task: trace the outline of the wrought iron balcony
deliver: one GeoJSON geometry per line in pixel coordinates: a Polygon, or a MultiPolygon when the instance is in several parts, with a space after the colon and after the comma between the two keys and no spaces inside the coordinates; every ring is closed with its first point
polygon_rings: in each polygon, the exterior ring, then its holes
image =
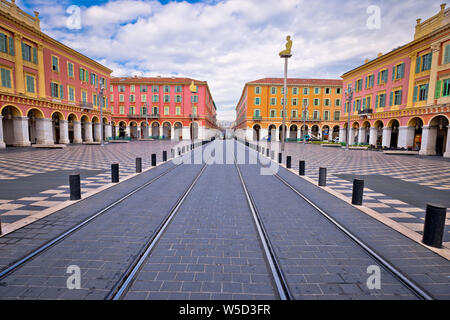
{"type": "Polygon", "coordinates": [[[197,114],[189,114],[189,118],[192,119],[198,119],[199,117],[199,115],[197,114]]]}
{"type": "Polygon", "coordinates": [[[295,122],[304,122],[304,121],[308,122],[315,121],[319,121],[321,120],[320,117],[315,117],[317,118],[311,117],[309,117],[305,119],[304,117],[292,117],[291,116],[290,121],[295,122]]]}
{"type": "Polygon", "coordinates": [[[254,114],[253,119],[255,121],[261,121],[262,120],[262,116],[255,116],[254,114]]]}
{"type": "Polygon", "coordinates": [[[93,103],[91,103],[80,101],[82,102],[79,102],[78,106],[83,109],[85,109],[92,110],[94,106],[93,107],[93,103]]]}
{"type": "Polygon", "coordinates": [[[364,110],[359,110],[358,113],[360,116],[369,115],[373,114],[373,109],[362,109],[364,110]]]}
{"type": "Polygon", "coordinates": [[[129,119],[130,118],[139,119],[144,119],[148,118],[149,119],[159,119],[159,114],[150,114],[146,115],[145,113],[140,113],[142,114],[128,114],[129,119]]]}

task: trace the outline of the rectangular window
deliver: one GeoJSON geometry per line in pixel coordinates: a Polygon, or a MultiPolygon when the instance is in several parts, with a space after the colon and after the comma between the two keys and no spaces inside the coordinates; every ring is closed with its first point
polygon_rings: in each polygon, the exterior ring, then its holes
{"type": "Polygon", "coordinates": [[[164,115],[169,115],[170,109],[168,106],[165,106],[164,109],[164,115]]]}
{"type": "Polygon", "coordinates": [[[447,79],[443,81],[443,90],[442,95],[445,96],[449,96],[450,94],[450,79],[447,79]]]}
{"type": "Polygon", "coordinates": [[[271,94],[277,94],[277,88],[275,87],[271,87],[271,94]]]}
{"type": "Polygon", "coordinates": [[[110,96],[110,101],[113,102],[114,102],[114,96],[112,93],[110,96]]]}
{"type": "Polygon", "coordinates": [[[194,103],[198,103],[198,96],[196,95],[192,95],[191,98],[191,102],[194,103]]]}
{"type": "Polygon", "coordinates": [[[276,110],[272,109],[270,111],[270,116],[271,118],[275,118],[276,116],[276,110]]]}
{"type": "Polygon", "coordinates": [[[450,44],[449,44],[445,46],[444,61],[443,63],[446,64],[450,62],[450,44]]]}
{"type": "Polygon", "coordinates": [[[152,92],[155,93],[159,92],[159,86],[155,85],[152,85],[152,92]]]}
{"type": "Polygon", "coordinates": [[[309,95],[309,88],[304,88],[303,91],[304,96],[305,95],[309,95]]]}
{"type": "Polygon", "coordinates": [[[8,53],[8,38],[6,34],[0,33],[0,52],[8,53]]]}
{"type": "Polygon", "coordinates": [[[429,85],[427,84],[423,85],[422,84],[419,88],[419,93],[418,100],[421,101],[426,101],[428,98],[428,91],[429,85]]]}
{"type": "Polygon", "coordinates": [[[96,94],[93,94],[93,99],[92,99],[94,107],[95,106],[97,106],[98,99],[96,94]]]}
{"type": "Polygon", "coordinates": [[[330,112],[327,110],[325,111],[324,112],[324,120],[327,120],[325,121],[329,120],[330,116],[330,112]]]}
{"type": "Polygon", "coordinates": [[[341,99],[336,99],[335,102],[335,106],[341,106],[341,99]]]}
{"type": "Polygon", "coordinates": [[[254,105],[260,105],[260,103],[261,99],[258,97],[257,96],[254,100],[254,105]]]}
{"type": "Polygon", "coordinates": [[[198,107],[194,106],[192,108],[192,113],[193,115],[197,115],[197,108],[198,107]]]}
{"type": "Polygon", "coordinates": [[[59,96],[58,84],[53,82],[51,82],[51,96],[55,98],[58,98],[59,96]]]}
{"type": "Polygon", "coordinates": [[[381,82],[379,83],[383,84],[387,83],[388,75],[388,70],[383,70],[383,72],[382,70],[380,74],[381,78],[381,82]]]}
{"type": "Polygon", "coordinates": [[[73,87],[69,87],[68,89],[68,93],[69,101],[73,101],[71,102],[75,101],[75,89],[73,87]]]}
{"type": "Polygon", "coordinates": [[[124,113],[124,106],[120,106],[119,108],[119,112],[122,116],[124,113]]]}
{"type": "Polygon", "coordinates": [[[135,95],[133,94],[132,93],[129,97],[129,102],[135,102],[135,95]]]}
{"type": "Polygon", "coordinates": [[[380,94],[379,97],[379,106],[380,108],[384,108],[386,105],[386,94],[380,94]]]}
{"type": "Polygon", "coordinates": [[[83,103],[87,103],[87,92],[83,90],[82,93],[82,101],[83,103]]]}
{"type": "Polygon", "coordinates": [[[319,111],[313,111],[313,120],[319,120],[319,111]]]}
{"type": "MultiPolygon", "coordinates": [[[[22,56],[23,60],[31,62],[32,60],[32,47],[27,44],[23,42],[22,43],[22,56]]],[[[52,61],[53,63],[53,59],[52,57],[52,61]]]]}
{"type": "Polygon", "coordinates": [[[143,102],[147,102],[147,95],[141,95],[141,101],[143,102]]]}
{"type": "Polygon", "coordinates": [[[135,92],[135,85],[130,85],[130,92],[135,92]]]}
{"type": "Polygon", "coordinates": [[[297,89],[296,87],[292,89],[292,94],[294,95],[298,95],[298,87],[297,89]]]}
{"type": "Polygon", "coordinates": [[[320,88],[314,88],[314,94],[320,94],[320,88]]]}
{"type": "Polygon", "coordinates": [[[255,95],[256,94],[260,94],[261,92],[261,87],[258,86],[254,88],[255,95]]]}
{"type": "Polygon", "coordinates": [[[27,92],[31,93],[35,93],[35,77],[28,75],[26,75],[26,86],[27,92]]]}
{"type": "Polygon", "coordinates": [[[118,91],[121,92],[125,92],[125,86],[123,85],[119,85],[118,87],[118,91]]]}
{"type": "Polygon", "coordinates": [[[340,119],[340,111],[335,111],[334,114],[334,119],[335,121],[339,121],[340,119]]]}
{"type": "Polygon", "coordinates": [[[308,106],[309,102],[309,100],[307,99],[303,99],[303,104],[301,105],[306,106],[308,106]]]}
{"type": "Polygon", "coordinates": [[[153,95],[152,98],[152,102],[159,102],[159,95],[153,95]]]}
{"type": "Polygon", "coordinates": [[[341,88],[336,88],[336,94],[341,94],[341,88]]]}
{"type": "Polygon", "coordinates": [[[325,88],[325,94],[330,94],[331,93],[331,89],[329,88],[325,88]]]}
{"type": "Polygon", "coordinates": [[[319,106],[320,104],[320,99],[314,99],[314,106],[319,106]]]}
{"type": "Polygon", "coordinates": [[[298,110],[292,110],[291,113],[291,117],[294,118],[298,118],[298,110]]]}
{"type": "Polygon", "coordinates": [[[181,115],[181,107],[176,107],[176,115],[181,115]]]}
{"type": "Polygon", "coordinates": [[[147,85],[140,85],[140,92],[148,92],[148,88],[147,85]]]}
{"type": "Polygon", "coordinates": [[[276,105],[277,103],[277,98],[271,98],[270,101],[271,106],[272,105],[276,105]]]}
{"type": "Polygon", "coordinates": [[[124,95],[123,94],[119,94],[119,102],[124,102],[124,95]]]}
{"type": "Polygon", "coordinates": [[[129,109],[129,113],[130,115],[134,115],[135,113],[135,107],[134,106],[130,106],[129,109]]]}
{"type": "Polygon", "coordinates": [[[70,63],[69,61],[68,66],[68,76],[72,78],[74,77],[74,67],[73,63],[70,63]]]}
{"type": "Polygon", "coordinates": [[[170,86],[166,85],[164,87],[164,93],[169,93],[170,91],[170,86]]]}
{"type": "Polygon", "coordinates": [[[181,95],[176,95],[175,98],[175,102],[177,103],[181,103],[182,102],[182,98],[181,95]]]}
{"type": "Polygon", "coordinates": [[[324,102],[325,107],[326,106],[330,106],[330,99],[325,99],[324,102]]]}
{"type": "Polygon", "coordinates": [[[175,87],[175,92],[177,93],[181,93],[182,91],[182,86],[178,85],[175,87]]]}
{"type": "Polygon", "coordinates": [[[152,114],[154,115],[158,115],[159,113],[159,107],[155,106],[152,108],[152,114]]]}
{"type": "Polygon", "coordinates": [[[166,103],[170,102],[170,95],[164,95],[164,102],[166,103]]]}
{"type": "Polygon", "coordinates": [[[292,101],[292,106],[298,106],[298,99],[297,98],[293,98],[292,101]]]}
{"type": "Polygon", "coordinates": [[[426,71],[431,69],[432,55],[430,52],[422,57],[422,62],[421,71],[426,71]]]}
{"type": "Polygon", "coordinates": [[[58,72],[59,72],[59,61],[58,57],[54,56],[52,56],[52,70],[58,72]]]}

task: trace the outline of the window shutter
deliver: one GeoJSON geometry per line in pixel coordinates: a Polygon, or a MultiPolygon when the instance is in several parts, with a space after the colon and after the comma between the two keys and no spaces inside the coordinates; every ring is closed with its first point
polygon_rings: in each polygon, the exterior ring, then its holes
{"type": "Polygon", "coordinates": [[[416,59],[416,68],[415,72],[417,73],[421,72],[420,71],[421,58],[419,55],[416,59]]]}
{"type": "Polygon", "coordinates": [[[393,104],[393,93],[391,90],[390,95],[390,106],[394,105],[393,104]]]}
{"type": "Polygon", "coordinates": [[[403,62],[400,66],[400,78],[403,78],[404,76],[404,68],[405,64],[403,62]]]}
{"type": "Polygon", "coordinates": [[[15,38],[11,37],[9,39],[9,51],[10,55],[14,56],[15,54],[14,43],[14,39],[15,38]]]}
{"type": "Polygon", "coordinates": [[[375,109],[379,108],[378,107],[379,96],[377,94],[376,97],[375,109]]]}
{"type": "Polygon", "coordinates": [[[64,99],[64,92],[63,85],[61,85],[59,86],[60,92],[60,99],[64,99]]]}
{"type": "Polygon", "coordinates": [[[33,47],[33,61],[36,65],[37,63],[37,48],[33,47]]]}
{"type": "Polygon", "coordinates": [[[426,84],[425,87],[425,91],[426,89],[425,94],[425,100],[429,99],[428,98],[429,84],[426,84]]]}
{"type": "Polygon", "coordinates": [[[417,100],[418,87],[416,85],[414,88],[413,98],[413,102],[416,102],[417,100]]]}
{"type": "Polygon", "coordinates": [[[402,96],[403,98],[402,90],[399,91],[400,100],[398,104],[401,105],[402,103],[402,96]]]}
{"type": "Polygon", "coordinates": [[[363,101],[363,109],[365,109],[366,105],[366,98],[364,98],[363,101]]]}
{"type": "Polygon", "coordinates": [[[441,96],[441,88],[442,80],[438,80],[436,83],[435,95],[435,99],[439,99],[441,96]]]}
{"type": "Polygon", "coordinates": [[[6,54],[7,50],[7,36],[5,34],[1,33],[0,34],[0,50],[1,52],[5,52],[6,54]]]}
{"type": "Polygon", "coordinates": [[[78,69],[80,70],[80,79],[82,82],[83,78],[84,73],[82,68],[78,69]]]}
{"type": "Polygon", "coordinates": [[[450,62],[450,45],[447,45],[445,48],[444,63],[445,64],[450,62]]]}
{"type": "Polygon", "coordinates": [[[383,79],[384,83],[387,83],[388,75],[388,70],[386,69],[384,74],[384,78],[383,79]]]}
{"type": "Polygon", "coordinates": [[[392,81],[396,80],[395,79],[395,71],[396,67],[394,66],[392,70],[392,81]]]}
{"type": "Polygon", "coordinates": [[[377,81],[377,85],[380,85],[380,78],[381,74],[382,73],[378,72],[377,81]]]}
{"type": "Polygon", "coordinates": [[[22,41],[21,45],[22,49],[22,57],[25,61],[26,60],[25,51],[25,45],[22,41]]]}
{"type": "Polygon", "coordinates": [[[365,89],[369,88],[368,87],[368,77],[365,77],[365,89]]]}

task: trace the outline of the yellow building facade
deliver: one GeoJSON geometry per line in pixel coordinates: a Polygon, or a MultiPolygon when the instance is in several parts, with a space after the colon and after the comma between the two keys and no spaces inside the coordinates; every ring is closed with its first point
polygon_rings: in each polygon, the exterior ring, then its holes
{"type": "MultiPolygon", "coordinates": [[[[303,79],[289,78],[287,82],[286,127],[286,140],[291,141],[298,141],[306,135],[319,140],[331,140],[339,136],[339,124],[342,102],[342,81],[329,79],[303,79]]],[[[261,140],[270,141],[280,141],[282,133],[284,86],[284,78],[265,78],[246,83],[236,109],[236,124],[234,128],[237,136],[243,139],[257,141],[261,140]]]]}

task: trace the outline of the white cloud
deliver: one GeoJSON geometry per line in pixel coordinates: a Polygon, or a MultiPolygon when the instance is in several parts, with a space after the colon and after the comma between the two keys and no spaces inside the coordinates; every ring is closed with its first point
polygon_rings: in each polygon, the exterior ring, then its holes
{"type": "Polygon", "coordinates": [[[234,116],[234,109],[245,83],[262,77],[283,77],[283,62],[277,55],[283,48],[286,34],[290,34],[294,40],[293,55],[289,62],[289,77],[339,78],[342,73],[361,64],[365,58],[375,58],[378,52],[387,52],[413,39],[415,18],[427,18],[438,12],[441,0],[414,1],[366,0],[244,0],[209,1],[193,3],[183,2],[170,2],[164,5],[156,1],[118,0],[82,8],[82,21],[83,29],[78,32],[67,32],[63,18],[68,2],[42,5],[42,0],[36,0],[36,10],[41,12],[43,30],[64,43],[103,63],[114,70],[114,75],[171,75],[176,72],[178,76],[185,76],[208,81],[221,118],[234,116]],[[381,30],[369,30],[366,25],[367,17],[366,8],[373,4],[381,7],[381,30]]]}

